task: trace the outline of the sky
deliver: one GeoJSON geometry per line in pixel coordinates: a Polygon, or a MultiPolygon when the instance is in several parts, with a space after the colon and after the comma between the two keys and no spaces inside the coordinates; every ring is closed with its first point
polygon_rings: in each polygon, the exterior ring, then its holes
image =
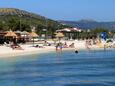
{"type": "Polygon", "coordinates": [[[16,8],[24,10],[31,12],[36,13],[49,18],[56,20],[62,20],[77,21],[83,19],[92,19],[98,21],[115,21],[115,0],[0,0],[1,1],[0,4],[0,8],[16,8]]]}

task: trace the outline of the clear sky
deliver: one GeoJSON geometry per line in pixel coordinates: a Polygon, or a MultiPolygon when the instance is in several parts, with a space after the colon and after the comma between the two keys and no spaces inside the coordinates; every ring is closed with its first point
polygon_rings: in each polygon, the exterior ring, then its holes
{"type": "Polygon", "coordinates": [[[59,20],[72,20],[76,21],[82,19],[93,19],[99,21],[115,21],[115,0],[0,0],[1,1],[0,3],[0,7],[1,7],[18,8],[24,10],[42,15],[52,19],[59,20]]]}

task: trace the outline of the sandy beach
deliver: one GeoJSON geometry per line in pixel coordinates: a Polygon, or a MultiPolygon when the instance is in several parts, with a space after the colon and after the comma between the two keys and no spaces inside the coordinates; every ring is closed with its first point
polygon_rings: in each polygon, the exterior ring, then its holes
{"type": "Polygon", "coordinates": [[[40,53],[44,53],[54,51],[55,48],[50,46],[50,49],[49,47],[41,48],[36,48],[31,46],[33,45],[21,45],[21,47],[25,50],[13,50],[12,48],[4,46],[0,46],[0,58],[7,57],[11,57],[23,55],[28,55],[40,53]]]}
{"type": "MultiPolygon", "coordinates": [[[[5,46],[7,45],[0,46],[0,58],[9,57],[19,56],[24,55],[38,54],[45,53],[49,52],[56,51],[56,50],[55,46],[44,46],[44,48],[37,48],[32,46],[32,44],[27,44],[29,45],[25,44],[23,45],[19,45],[24,49],[22,50],[14,50],[10,47],[5,46]]],[[[85,41],[81,40],[82,41],[78,40],[80,41],[76,40],[74,41],[60,41],[63,43],[67,42],[68,46],[69,45],[72,43],[76,44],[75,45],[75,48],[64,48],[61,50],[75,50],[73,51],[77,50],[79,51],[80,50],[87,50],[87,48],[85,44],[85,41]]],[[[102,49],[104,48],[100,48],[100,47],[96,45],[91,45],[93,46],[89,46],[90,50],[102,49]]],[[[51,42],[50,40],[49,42],[51,42]]]]}
{"type": "MultiPolygon", "coordinates": [[[[48,47],[48,46],[44,48],[35,48],[28,45],[23,45],[23,47],[27,47],[23,49],[25,50],[13,50],[4,46],[0,46],[0,58],[9,57],[19,56],[26,55],[37,54],[46,53],[54,51],[56,51],[54,46],[52,46],[48,47]]],[[[63,50],[76,50],[73,48],[63,48],[63,50]]]]}

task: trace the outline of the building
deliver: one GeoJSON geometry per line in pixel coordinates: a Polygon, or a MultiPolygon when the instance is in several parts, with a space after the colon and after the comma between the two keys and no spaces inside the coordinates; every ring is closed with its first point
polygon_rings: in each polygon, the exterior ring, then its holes
{"type": "Polygon", "coordinates": [[[79,37],[79,33],[83,31],[82,30],[78,28],[63,28],[65,29],[56,30],[56,32],[62,32],[65,36],[66,39],[77,39],[79,37]]]}

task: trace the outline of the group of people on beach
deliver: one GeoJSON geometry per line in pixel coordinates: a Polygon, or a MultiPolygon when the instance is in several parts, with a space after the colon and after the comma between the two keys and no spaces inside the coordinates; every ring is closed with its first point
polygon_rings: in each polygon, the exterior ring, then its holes
{"type": "Polygon", "coordinates": [[[75,48],[75,47],[74,43],[73,43],[69,45],[65,42],[64,44],[60,42],[58,43],[57,43],[56,47],[56,51],[61,50],[63,49],[61,48],[75,48]]]}
{"type": "MultiPolygon", "coordinates": [[[[63,42],[59,42],[55,44],[56,43],[52,44],[52,42],[49,42],[45,40],[45,42],[44,40],[42,44],[37,43],[39,44],[34,45],[35,48],[44,48],[48,46],[55,46],[53,47],[57,50],[55,51],[60,51],[64,48],[75,48],[75,41],[71,42],[68,42],[66,41],[62,43],[63,42]],[[70,43],[71,43],[71,44],[70,45],[70,43]]],[[[86,39],[85,41],[85,45],[86,49],[91,49],[93,45],[99,46],[104,43],[100,42],[102,41],[98,39],[86,39]]],[[[9,48],[10,47],[14,50],[25,50],[20,46],[22,45],[15,43],[17,42],[12,42],[8,43],[4,43],[7,45],[9,44],[9,48]]],[[[105,45],[104,48],[106,47],[105,45]]],[[[77,45],[77,44],[76,43],[76,45],[77,45]]],[[[115,45],[114,44],[114,46],[115,46],[115,45]]]]}
{"type": "Polygon", "coordinates": [[[89,49],[90,49],[90,46],[94,45],[98,45],[98,47],[101,43],[101,40],[97,39],[86,39],[85,44],[86,48],[89,49]]]}

